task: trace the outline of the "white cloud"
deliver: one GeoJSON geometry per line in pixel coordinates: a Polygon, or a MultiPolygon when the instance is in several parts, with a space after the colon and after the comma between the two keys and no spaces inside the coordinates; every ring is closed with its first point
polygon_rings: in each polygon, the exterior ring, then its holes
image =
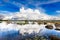
{"type": "Polygon", "coordinates": [[[60,2],[60,0],[53,0],[49,1],[41,3],[42,4],[48,4],[58,2],[60,2]]]}
{"type": "MultiPolygon", "coordinates": [[[[60,0],[46,0],[48,1],[42,0],[42,2],[40,1],[35,2],[31,0],[30,2],[29,0],[29,4],[31,4],[37,7],[40,5],[46,4],[57,3],[55,2],[60,2],[60,0]]],[[[27,3],[27,5],[28,5],[28,4],[27,3]]]]}
{"type": "Polygon", "coordinates": [[[60,13],[60,10],[59,10],[57,11],[56,12],[56,13],[60,13]]]}
{"type": "Polygon", "coordinates": [[[7,19],[12,20],[60,20],[60,18],[58,16],[54,16],[48,15],[43,11],[41,10],[43,9],[38,10],[40,9],[34,9],[36,10],[30,9],[31,8],[25,9],[23,6],[20,10],[20,12],[14,12],[16,13],[7,12],[11,15],[4,15],[6,16],[2,19],[5,20],[9,20],[7,19]]]}
{"type": "Polygon", "coordinates": [[[35,9],[35,10],[28,8],[29,9],[24,9],[24,7],[23,7],[19,10],[21,11],[16,14],[16,15],[20,17],[24,17],[28,20],[59,20],[59,17],[55,16],[52,16],[48,15],[40,9],[41,10],[35,9]]]}

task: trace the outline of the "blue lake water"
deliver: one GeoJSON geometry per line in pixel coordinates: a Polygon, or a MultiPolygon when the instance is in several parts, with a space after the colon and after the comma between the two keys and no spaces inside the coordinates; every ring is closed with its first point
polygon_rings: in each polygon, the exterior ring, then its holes
{"type": "Polygon", "coordinates": [[[60,38],[60,32],[57,31],[57,30],[45,29],[46,30],[42,31],[41,36],[44,36],[45,38],[50,39],[50,36],[55,36],[59,38],[60,38]]]}
{"type": "Polygon", "coordinates": [[[3,40],[13,40],[11,39],[15,40],[13,39],[19,35],[19,32],[14,30],[9,30],[11,31],[0,31],[0,39],[3,40]]]}
{"type": "MultiPolygon", "coordinates": [[[[0,39],[3,40],[16,40],[14,39],[18,40],[19,39],[15,39],[19,36],[19,31],[13,30],[9,30],[11,31],[0,31],[0,39]]],[[[50,30],[48,29],[42,32],[42,36],[44,36],[49,39],[49,36],[53,35],[59,38],[60,38],[60,32],[58,32],[55,30],[50,30]]]]}

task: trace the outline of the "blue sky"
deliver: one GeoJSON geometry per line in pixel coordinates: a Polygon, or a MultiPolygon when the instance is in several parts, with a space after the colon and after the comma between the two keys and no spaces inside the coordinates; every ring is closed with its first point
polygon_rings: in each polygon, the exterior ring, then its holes
{"type": "MultiPolygon", "coordinates": [[[[0,0],[0,12],[3,11],[14,12],[19,12],[21,7],[23,6],[23,7],[27,8],[36,9],[40,9],[40,8],[44,9],[46,14],[51,15],[59,15],[60,13],[60,0],[0,0]]],[[[4,13],[5,12],[3,12],[3,13],[4,13]]]]}

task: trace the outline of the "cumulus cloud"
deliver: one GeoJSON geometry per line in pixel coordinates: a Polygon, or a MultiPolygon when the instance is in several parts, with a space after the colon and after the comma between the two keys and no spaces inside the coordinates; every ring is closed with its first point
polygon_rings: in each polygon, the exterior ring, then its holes
{"type": "Polygon", "coordinates": [[[29,8],[28,9],[24,9],[24,8],[23,6],[20,10],[20,13],[17,13],[18,16],[20,14],[21,15],[22,13],[23,17],[26,17],[28,21],[29,20],[36,20],[37,19],[38,20],[42,18],[43,19],[42,17],[46,17],[48,16],[47,15],[37,9],[34,10],[29,8]],[[45,15],[46,15],[46,16],[45,16],[45,15]]]}
{"type": "Polygon", "coordinates": [[[18,12],[14,15],[20,17],[17,19],[22,20],[22,18],[25,20],[60,20],[60,18],[56,16],[47,15],[44,11],[43,12],[41,8],[40,10],[36,9],[35,10],[28,8],[29,9],[24,9],[24,8],[23,6],[20,10],[20,12],[18,12]]]}
{"type": "Polygon", "coordinates": [[[16,13],[7,12],[11,15],[4,15],[6,16],[2,19],[5,20],[60,20],[60,18],[57,16],[52,16],[47,14],[43,11],[41,10],[43,9],[38,10],[40,9],[34,9],[34,10],[30,8],[25,9],[23,6],[21,9],[20,7],[20,12],[14,12],[16,13]]]}

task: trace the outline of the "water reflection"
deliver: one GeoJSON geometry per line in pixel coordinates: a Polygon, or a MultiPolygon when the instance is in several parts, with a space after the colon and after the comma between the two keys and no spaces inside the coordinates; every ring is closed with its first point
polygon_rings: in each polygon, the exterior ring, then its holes
{"type": "MultiPolygon", "coordinates": [[[[46,24],[41,24],[39,25],[35,22],[35,24],[33,24],[30,21],[29,24],[25,24],[25,25],[19,25],[15,23],[9,23],[9,22],[7,23],[7,22],[2,22],[2,23],[0,23],[0,40],[24,40],[25,38],[30,38],[32,39],[35,38],[36,36],[39,36],[38,39],[41,36],[45,37],[46,39],[51,39],[49,38],[52,35],[56,36],[60,38],[60,35],[59,36],[60,32],[58,32],[57,30],[55,30],[56,28],[54,24],[51,25],[54,27],[52,29],[48,29],[49,27],[48,28],[45,28],[46,24]]],[[[48,23],[50,25],[50,24],[48,23]]],[[[51,27],[51,26],[50,27],[51,27]]]]}

